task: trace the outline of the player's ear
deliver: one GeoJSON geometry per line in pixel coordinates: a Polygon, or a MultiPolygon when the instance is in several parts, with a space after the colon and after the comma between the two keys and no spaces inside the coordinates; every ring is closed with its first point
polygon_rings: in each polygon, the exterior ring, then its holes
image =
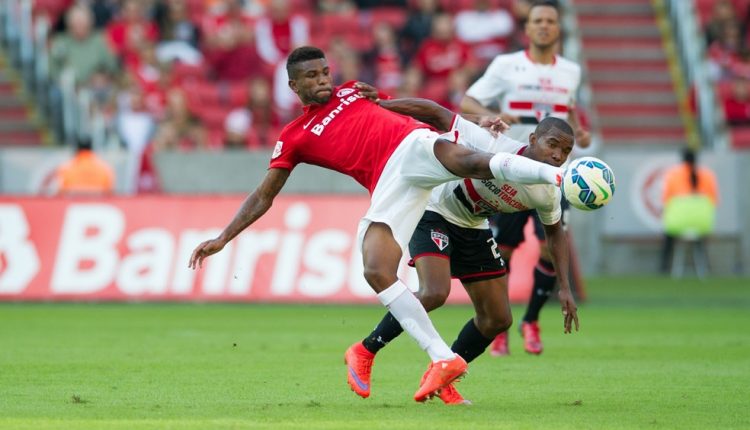
{"type": "Polygon", "coordinates": [[[291,90],[295,93],[299,93],[298,92],[297,84],[295,80],[289,79],[288,81],[288,85],[291,90]]]}
{"type": "Polygon", "coordinates": [[[531,145],[535,145],[537,140],[536,134],[532,132],[529,136],[528,138],[530,146],[531,145]]]}

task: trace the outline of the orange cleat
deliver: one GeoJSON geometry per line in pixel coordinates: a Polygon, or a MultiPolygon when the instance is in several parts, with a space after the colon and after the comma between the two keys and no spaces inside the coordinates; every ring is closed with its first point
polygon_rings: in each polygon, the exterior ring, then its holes
{"type": "Polygon", "coordinates": [[[490,353],[493,356],[507,356],[511,353],[509,352],[508,339],[508,335],[507,330],[497,335],[491,344],[490,353]]]}
{"type": "Polygon", "coordinates": [[[432,363],[423,377],[419,388],[415,394],[414,399],[419,402],[423,402],[437,395],[441,389],[445,387],[455,380],[463,376],[466,372],[468,367],[465,360],[456,354],[454,358],[449,360],[442,360],[432,363]]]}
{"type": "Polygon", "coordinates": [[[537,355],[541,354],[543,350],[543,346],[540,337],[540,329],[537,321],[529,323],[523,322],[521,326],[521,333],[523,337],[525,350],[529,353],[537,355]]]}
{"type": "Polygon", "coordinates": [[[439,393],[439,398],[447,405],[470,405],[473,403],[471,401],[464,398],[458,391],[453,383],[446,385],[439,393]]]}
{"type": "Polygon", "coordinates": [[[357,342],[348,348],[344,357],[344,361],[347,366],[347,381],[352,391],[363,398],[369,397],[370,393],[370,383],[372,364],[376,355],[366,349],[361,342],[357,342]]]}

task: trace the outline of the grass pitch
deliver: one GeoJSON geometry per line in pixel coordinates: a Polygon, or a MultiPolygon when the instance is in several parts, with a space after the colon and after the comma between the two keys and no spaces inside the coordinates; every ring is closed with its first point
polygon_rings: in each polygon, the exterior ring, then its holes
{"type": "MultiPolygon", "coordinates": [[[[493,358],[486,354],[470,365],[470,373],[457,388],[475,403],[471,406],[444,407],[439,401],[419,405],[411,399],[428,359],[408,336],[402,336],[379,354],[374,367],[372,397],[363,401],[347,388],[342,353],[351,343],[367,334],[383,314],[383,307],[174,304],[0,304],[0,428],[17,429],[320,429],[515,429],[538,428],[573,429],[750,428],[750,284],[748,280],[675,281],[650,278],[589,280],[589,302],[580,305],[581,332],[563,336],[558,303],[550,303],[541,316],[545,351],[540,357],[526,355],[514,325],[509,358],[493,358]]],[[[437,328],[450,343],[473,311],[468,307],[454,305],[432,313],[437,328]]],[[[514,316],[519,322],[523,309],[516,306],[514,316]]]]}

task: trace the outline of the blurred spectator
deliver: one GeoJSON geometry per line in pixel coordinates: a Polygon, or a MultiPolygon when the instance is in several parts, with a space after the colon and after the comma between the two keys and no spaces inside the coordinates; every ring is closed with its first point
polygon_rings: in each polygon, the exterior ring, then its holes
{"type": "Polygon", "coordinates": [[[317,10],[321,13],[325,14],[329,13],[338,14],[347,14],[356,13],[357,7],[352,1],[348,0],[317,0],[316,3],[317,10]]]}
{"type": "Polygon", "coordinates": [[[367,82],[372,82],[381,91],[388,94],[394,94],[401,84],[402,74],[401,65],[398,48],[398,43],[396,35],[393,29],[388,23],[380,22],[373,27],[374,44],[373,48],[365,54],[363,59],[364,67],[364,74],[362,79],[367,82]]]}
{"type": "Polygon", "coordinates": [[[472,74],[475,70],[473,58],[469,46],[455,37],[453,19],[451,15],[444,13],[436,14],[432,21],[433,27],[431,37],[423,41],[413,60],[412,67],[418,68],[422,74],[425,88],[425,97],[436,100],[445,100],[448,95],[448,78],[455,72],[467,73],[472,74]]]}
{"type": "Polygon", "coordinates": [[[274,67],[285,58],[288,53],[293,49],[307,44],[309,39],[309,22],[303,15],[293,14],[290,8],[289,0],[271,0],[266,14],[258,20],[256,27],[256,48],[263,61],[274,67]]]}
{"type": "Polygon", "coordinates": [[[397,96],[400,98],[415,97],[420,97],[420,91],[422,87],[423,81],[421,72],[415,68],[409,68],[404,72],[402,80],[397,92],[397,96]]]}
{"type": "Polygon", "coordinates": [[[525,28],[532,4],[532,0],[513,0],[511,7],[511,13],[515,22],[515,30],[510,37],[507,51],[514,51],[522,49],[529,45],[529,41],[525,31],[525,28]]]}
{"type": "MultiPolygon", "coordinates": [[[[680,164],[671,168],[665,173],[663,194],[665,227],[666,227],[664,245],[662,252],[661,269],[664,273],[668,272],[674,249],[674,244],[680,230],[695,226],[700,230],[696,234],[707,233],[706,229],[713,227],[705,224],[713,221],[713,213],[703,213],[706,208],[700,206],[701,197],[705,200],[715,209],[718,203],[718,194],[717,181],[714,172],[707,168],[697,166],[696,154],[692,149],[686,148],[683,152],[683,158],[680,164]],[[697,219],[699,213],[711,219],[697,219]],[[689,209],[688,213],[677,213],[683,209],[689,209]],[[686,197],[699,197],[699,199],[683,199],[686,197]]],[[[697,244],[705,257],[705,247],[703,237],[698,237],[697,244]]]]}
{"type": "Polygon", "coordinates": [[[737,17],[732,0],[717,0],[713,7],[712,14],[707,23],[705,29],[707,42],[709,46],[714,42],[722,38],[723,29],[729,26],[740,26],[740,22],[737,17]]]}
{"type": "Polygon", "coordinates": [[[50,51],[50,73],[54,79],[58,79],[63,70],[68,69],[73,70],[76,84],[85,85],[89,82],[90,77],[98,70],[113,73],[116,69],[116,61],[106,44],[104,39],[100,33],[93,31],[93,18],[90,10],[85,7],[78,6],[70,9],[66,15],[67,31],[57,36],[53,39],[50,51]]]}
{"type": "Polygon", "coordinates": [[[411,60],[421,45],[424,39],[430,36],[432,29],[432,21],[434,16],[441,11],[439,3],[439,0],[416,0],[410,4],[407,20],[399,33],[400,48],[402,59],[402,64],[409,64],[411,60]]]}
{"type": "Polygon", "coordinates": [[[750,80],[747,78],[736,78],[732,81],[731,92],[728,97],[724,101],[724,111],[727,122],[732,125],[750,125],[750,80]]]}
{"type": "Polygon", "coordinates": [[[58,142],[64,141],[63,108],[63,93],[60,79],[66,71],[72,72],[74,84],[77,88],[87,88],[92,82],[92,77],[96,75],[95,84],[98,90],[105,89],[111,83],[101,81],[116,71],[116,59],[109,50],[103,37],[100,33],[93,31],[93,18],[90,10],[82,6],[77,6],[70,9],[66,14],[67,31],[54,37],[51,44],[49,68],[52,80],[49,91],[50,103],[50,117],[54,133],[58,142]]]}
{"type": "Polygon", "coordinates": [[[271,76],[272,68],[265,66],[258,54],[254,40],[255,36],[254,31],[255,26],[254,19],[244,13],[239,0],[228,0],[227,10],[225,14],[204,20],[204,31],[206,42],[204,53],[216,79],[222,81],[240,81],[259,76],[271,76]]]}
{"type": "Polygon", "coordinates": [[[509,42],[508,38],[514,32],[514,17],[505,9],[491,9],[491,4],[489,0],[475,0],[475,8],[470,10],[463,10],[457,13],[455,18],[456,32],[457,37],[464,42],[471,45],[474,57],[484,63],[488,63],[496,56],[506,51],[509,42]]]}
{"type": "Polygon", "coordinates": [[[360,80],[361,66],[360,54],[354,49],[344,37],[336,37],[332,39],[329,46],[327,58],[332,74],[334,82],[346,82],[352,80],[360,80]]]}
{"type": "Polygon", "coordinates": [[[157,25],[148,19],[144,8],[144,4],[137,0],[125,0],[119,17],[107,26],[107,32],[110,43],[115,52],[122,60],[126,65],[136,61],[142,43],[147,42],[156,43],[159,38],[157,25]]]}
{"type": "Polygon", "coordinates": [[[167,102],[166,117],[158,126],[153,144],[154,151],[172,151],[176,150],[187,151],[206,148],[206,131],[201,123],[188,109],[186,97],[181,89],[171,89],[167,95],[167,102]]]}
{"type": "Polygon", "coordinates": [[[160,37],[160,41],[157,47],[157,55],[161,62],[171,62],[177,60],[187,64],[196,65],[202,61],[202,55],[198,49],[200,33],[198,28],[189,18],[186,0],[160,0],[156,8],[156,18],[158,25],[160,37]]]}
{"type": "Polygon", "coordinates": [[[114,189],[115,177],[114,172],[108,163],[98,157],[93,151],[90,139],[86,139],[80,138],[77,143],[75,156],[59,168],[57,173],[57,177],[59,185],[59,193],[70,195],[111,193],[114,189]]]}
{"type": "Polygon", "coordinates": [[[739,24],[733,24],[722,28],[718,39],[714,41],[708,49],[709,63],[709,68],[711,76],[714,80],[721,80],[730,77],[732,64],[736,62],[741,48],[741,36],[739,24]]]}
{"type": "Polygon", "coordinates": [[[225,130],[223,146],[226,149],[247,149],[259,147],[258,137],[253,127],[253,120],[251,112],[244,108],[234,110],[226,117],[224,127],[225,130]]]}
{"type": "MultiPolygon", "coordinates": [[[[244,117],[248,119],[248,126],[251,130],[246,142],[248,147],[273,146],[279,134],[282,122],[273,103],[270,84],[262,78],[257,78],[250,81],[248,90],[249,97],[247,106],[235,109],[230,112],[225,121],[225,128],[226,132],[241,130],[241,125],[244,117]]],[[[225,145],[229,144],[225,140],[225,145]]]]}

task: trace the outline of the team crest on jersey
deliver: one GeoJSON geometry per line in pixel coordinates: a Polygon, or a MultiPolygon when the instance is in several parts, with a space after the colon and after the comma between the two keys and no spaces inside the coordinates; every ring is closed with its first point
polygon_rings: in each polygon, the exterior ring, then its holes
{"type": "Polygon", "coordinates": [[[343,88],[338,91],[336,95],[339,98],[345,97],[351,94],[355,91],[353,88],[343,88]]]}
{"type": "Polygon", "coordinates": [[[283,144],[283,142],[281,141],[277,141],[273,151],[272,154],[271,158],[274,159],[281,155],[283,144]]]}
{"type": "Polygon", "coordinates": [[[431,237],[432,241],[436,244],[440,251],[444,250],[449,244],[449,237],[445,234],[439,231],[431,230],[431,237]]]}

